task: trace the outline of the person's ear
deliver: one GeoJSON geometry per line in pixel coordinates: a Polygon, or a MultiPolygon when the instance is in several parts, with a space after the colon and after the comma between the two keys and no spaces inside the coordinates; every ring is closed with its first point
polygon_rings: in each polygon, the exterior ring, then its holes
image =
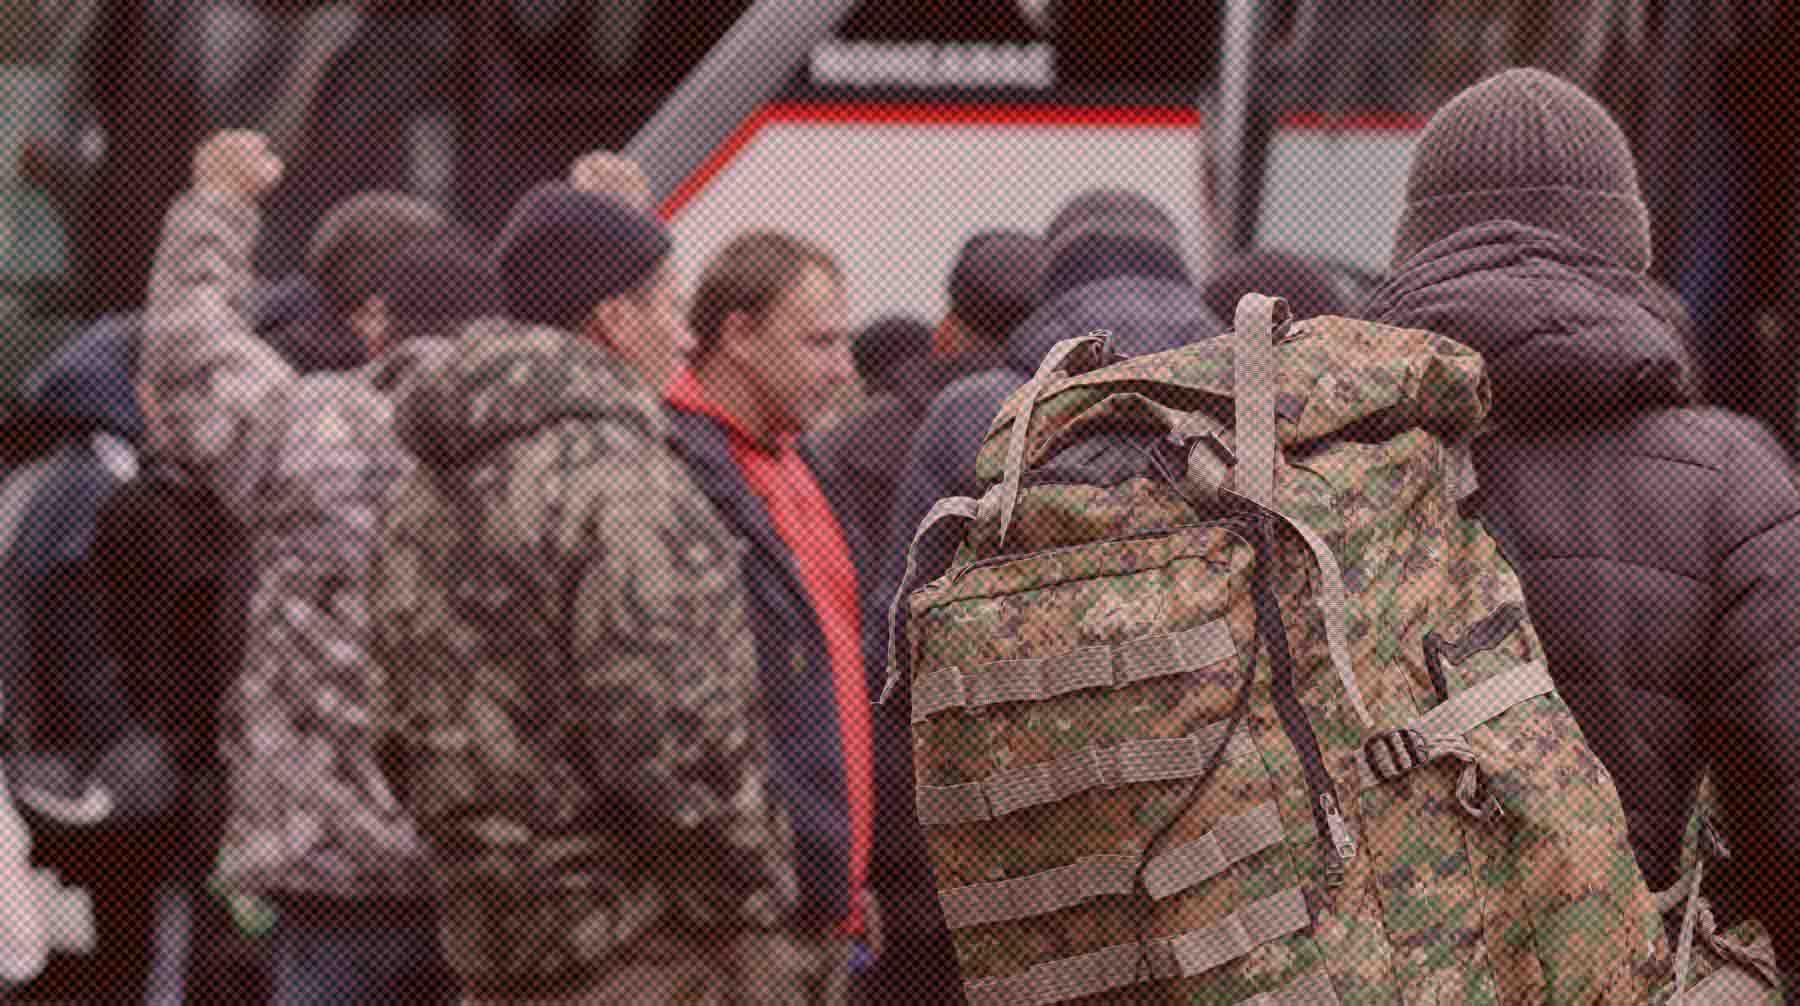
{"type": "Polygon", "coordinates": [[[931,354],[939,358],[957,357],[973,348],[966,326],[952,313],[946,313],[932,334],[931,341],[931,354]]]}
{"type": "Polygon", "coordinates": [[[719,336],[714,353],[722,356],[741,366],[749,362],[757,350],[759,342],[755,319],[748,312],[739,310],[730,312],[721,320],[719,336]]]}
{"type": "Polygon", "coordinates": [[[616,297],[597,303],[587,317],[586,334],[595,341],[616,351],[620,349],[620,337],[629,330],[630,320],[627,315],[628,309],[624,302],[626,298],[616,297]]]}
{"type": "Polygon", "coordinates": [[[154,385],[147,375],[140,374],[133,382],[134,395],[141,415],[147,428],[157,426],[160,421],[160,407],[155,395],[154,385]]]}
{"type": "Polygon", "coordinates": [[[367,298],[346,317],[348,324],[361,340],[370,358],[377,356],[386,348],[389,340],[391,320],[384,295],[376,294],[367,298]]]}

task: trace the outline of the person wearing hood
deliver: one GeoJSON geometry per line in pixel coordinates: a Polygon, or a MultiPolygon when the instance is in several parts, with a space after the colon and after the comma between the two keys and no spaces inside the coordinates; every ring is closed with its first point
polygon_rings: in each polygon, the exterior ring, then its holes
{"type": "Polygon", "coordinates": [[[273,973],[275,1003],[447,1001],[455,992],[438,954],[420,836],[379,772],[380,675],[370,655],[367,579],[379,501],[412,464],[394,433],[393,400],[450,345],[444,338],[406,338],[422,330],[437,335],[500,311],[498,284],[479,259],[410,278],[431,288],[422,296],[395,285],[370,300],[381,323],[367,330],[371,363],[359,370],[303,376],[252,330],[249,307],[259,200],[278,182],[282,166],[260,134],[225,131],[208,139],[195,153],[193,187],[170,207],[150,284],[141,377],[150,411],[148,447],[207,489],[244,529],[255,564],[243,665],[223,702],[220,746],[230,785],[217,874],[226,888],[268,896],[278,908],[273,973]]]}
{"type": "Polygon", "coordinates": [[[1310,256],[1270,249],[1259,249],[1228,258],[1216,265],[1202,288],[1209,308],[1221,318],[1232,316],[1240,299],[1248,293],[1266,293],[1279,296],[1288,302],[1294,319],[1348,315],[1372,289],[1366,285],[1357,293],[1351,293],[1352,281],[1325,261],[1310,256]]]}
{"type": "Polygon", "coordinates": [[[1681,338],[1645,274],[1651,261],[1650,225],[1631,152],[1619,126],[1597,102],[1574,86],[1542,71],[1512,69],[1454,97],[1432,117],[1415,151],[1393,254],[1393,276],[1364,310],[1370,320],[1442,334],[1482,353],[1493,385],[1492,430],[1475,443],[1479,511],[1517,569],[1555,681],[1622,796],[1637,858],[1653,891],[1669,889],[1680,879],[1682,846],[1702,772],[1711,771],[1730,857],[1707,864],[1704,889],[1721,930],[1750,917],[1767,925],[1791,986],[1800,961],[1800,726],[1800,495],[1787,461],[1764,429],[1738,415],[1695,406],[1681,338]]]}
{"type": "MultiPolygon", "coordinates": [[[[993,419],[1008,396],[1028,381],[1046,354],[1059,342],[1101,330],[1111,333],[1111,348],[1126,355],[1144,355],[1168,350],[1219,334],[1225,328],[1208,308],[1182,257],[1180,231],[1164,209],[1144,195],[1120,189],[1094,189],[1075,196],[1060,209],[1044,236],[1044,264],[1034,310],[1005,337],[1000,366],[959,379],[937,395],[911,439],[885,526],[882,574],[865,613],[865,651],[872,667],[885,667],[887,607],[901,582],[915,529],[938,499],[979,494],[973,465],[993,419]]],[[[920,582],[927,582],[947,568],[951,553],[942,549],[920,556],[920,582]]]]}
{"type": "Polygon", "coordinates": [[[134,476],[142,419],[131,389],[138,351],[135,326],[113,315],[63,345],[25,379],[21,420],[33,429],[39,452],[10,471],[0,487],[0,694],[5,694],[5,759],[9,783],[35,839],[32,857],[91,895],[96,939],[90,955],[56,957],[35,981],[14,991],[25,1000],[102,1000],[120,989],[142,990],[153,916],[156,868],[139,843],[156,842],[154,792],[165,779],[134,776],[129,770],[141,739],[116,666],[102,642],[99,623],[103,611],[87,573],[97,514],[118,488],[134,476]]]}
{"type": "Polygon", "coordinates": [[[443,945],[469,1003],[808,1002],[803,955],[782,937],[796,898],[791,828],[770,794],[767,739],[740,564],[742,549],[672,450],[672,427],[656,396],[691,345],[663,224],[615,197],[607,181],[574,172],[574,183],[538,186],[517,204],[493,253],[506,288],[507,318],[470,327],[448,357],[399,401],[399,435],[419,466],[398,484],[382,519],[372,590],[377,653],[389,681],[390,779],[428,837],[443,945]]]}

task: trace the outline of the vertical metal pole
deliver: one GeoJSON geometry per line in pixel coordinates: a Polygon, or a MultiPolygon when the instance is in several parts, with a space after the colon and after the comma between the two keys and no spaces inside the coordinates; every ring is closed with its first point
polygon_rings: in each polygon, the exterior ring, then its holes
{"type": "Polygon", "coordinates": [[[688,76],[628,145],[625,152],[643,167],[657,200],[665,198],[709,156],[744,120],[789,82],[794,72],[806,62],[814,46],[837,29],[859,0],[757,0],[688,76]]]}
{"type": "Polygon", "coordinates": [[[1216,142],[1217,188],[1215,194],[1217,221],[1214,232],[1223,246],[1214,248],[1215,256],[1235,250],[1243,222],[1239,219],[1243,211],[1245,188],[1255,182],[1246,176],[1246,142],[1250,104],[1250,89],[1255,57],[1255,38],[1258,21],[1255,0],[1226,0],[1220,73],[1220,99],[1215,106],[1218,117],[1217,126],[1210,131],[1216,142]]]}
{"type": "Polygon", "coordinates": [[[1212,273],[1214,264],[1222,254],[1223,242],[1220,232],[1219,206],[1213,175],[1216,153],[1216,134],[1219,108],[1215,93],[1202,91],[1197,100],[1198,112],[1198,128],[1194,146],[1194,205],[1196,217],[1192,227],[1185,229],[1188,235],[1186,253],[1189,269],[1195,276],[1206,276],[1212,273]]]}

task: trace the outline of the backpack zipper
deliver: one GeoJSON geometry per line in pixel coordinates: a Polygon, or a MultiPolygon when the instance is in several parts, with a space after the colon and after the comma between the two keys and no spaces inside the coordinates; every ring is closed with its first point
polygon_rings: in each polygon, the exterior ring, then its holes
{"type": "Polygon", "coordinates": [[[1524,609],[1516,603],[1507,603],[1488,616],[1469,628],[1464,638],[1448,642],[1434,630],[1424,635],[1423,646],[1427,670],[1439,703],[1446,702],[1450,699],[1447,676],[1443,666],[1444,661],[1459,665],[1475,654],[1492,650],[1511,636],[1526,619],[1524,609]]]}
{"type": "Polygon", "coordinates": [[[1308,789],[1317,832],[1324,847],[1326,883],[1334,887],[1344,884],[1348,863],[1357,856],[1357,843],[1343,815],[1335,786],[1326,768],[1319,742],[1299,699],[1295,685],[1293,660],[1277,600],[1268,582],[1273,570],[1271,528],[1265,523],[1255,539],[1257,566],[1252,582],[1259,630],[1271,656],[1272,672],[1271,696],[1285,733],[1296,750],[1308,789]]]}
{"type": "Polygon", "coordinates": [[[1348,862],[1358,854],[1357,842],[1346,821],[1318,741],[1298,697],[1294,681],[1293,659],[1276,598],[1267,581],[1273,571],[1273,554],[1269,543],[1272,532],[1266,520],[1231,517],[1144,531],[1113,538],[1028,553],[1001,555],[968,564],[950,573],[950,585],[972,570],[1010,562],[1102,546],[1168,536],[1192,530],[1223,526],[1235,530],[1256,550],[1256,567],[1251,578],[1258,628],[1272,657],[1272,698],[1286,735],[1297,752],[1308,789],[1317,831],[1323,843],[1327,885],[1338,886],[1344,883],[1348,862]]]}

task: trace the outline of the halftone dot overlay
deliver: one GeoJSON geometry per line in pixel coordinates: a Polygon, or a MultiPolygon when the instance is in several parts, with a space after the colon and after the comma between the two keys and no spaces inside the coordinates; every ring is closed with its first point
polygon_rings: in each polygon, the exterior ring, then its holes
{"type": "Polygon", "coordinates": [[[1800,159],[1793,129],[1800,22],[1770,0],[1103,2],[847,0],[344,2],[35,0],[0,18],[0,786],[30,846],[0,841],[0,970],[5,1003],[1059,1003],[1666,1002],[1680,979],[1697,1001],[1775,1003],[1800,967],[1800,159]],[[1241,415],[1240,306],[1254,293],[1285,298],[1299,333],[1263,362],[1274,419],[1265,439],[1241,415]],[[287,170],[267,193],[217,165],[196,189],[195,152],[222,129],[260,133],[287,170]],[[522,194],[547,183],[573,212],[530,219],[532,263],[501,255],[522,194]],[[1229,502],[1271,438],[1275,484],[1259,524],[1229,502]],[[597,285],[612,236],[630,234],[629,290],[597,285]],[[503,317],[508,303],[556,304],[536,325],[503,317]],[[771,248],[817,249],[790,269],[771,248]]]}

